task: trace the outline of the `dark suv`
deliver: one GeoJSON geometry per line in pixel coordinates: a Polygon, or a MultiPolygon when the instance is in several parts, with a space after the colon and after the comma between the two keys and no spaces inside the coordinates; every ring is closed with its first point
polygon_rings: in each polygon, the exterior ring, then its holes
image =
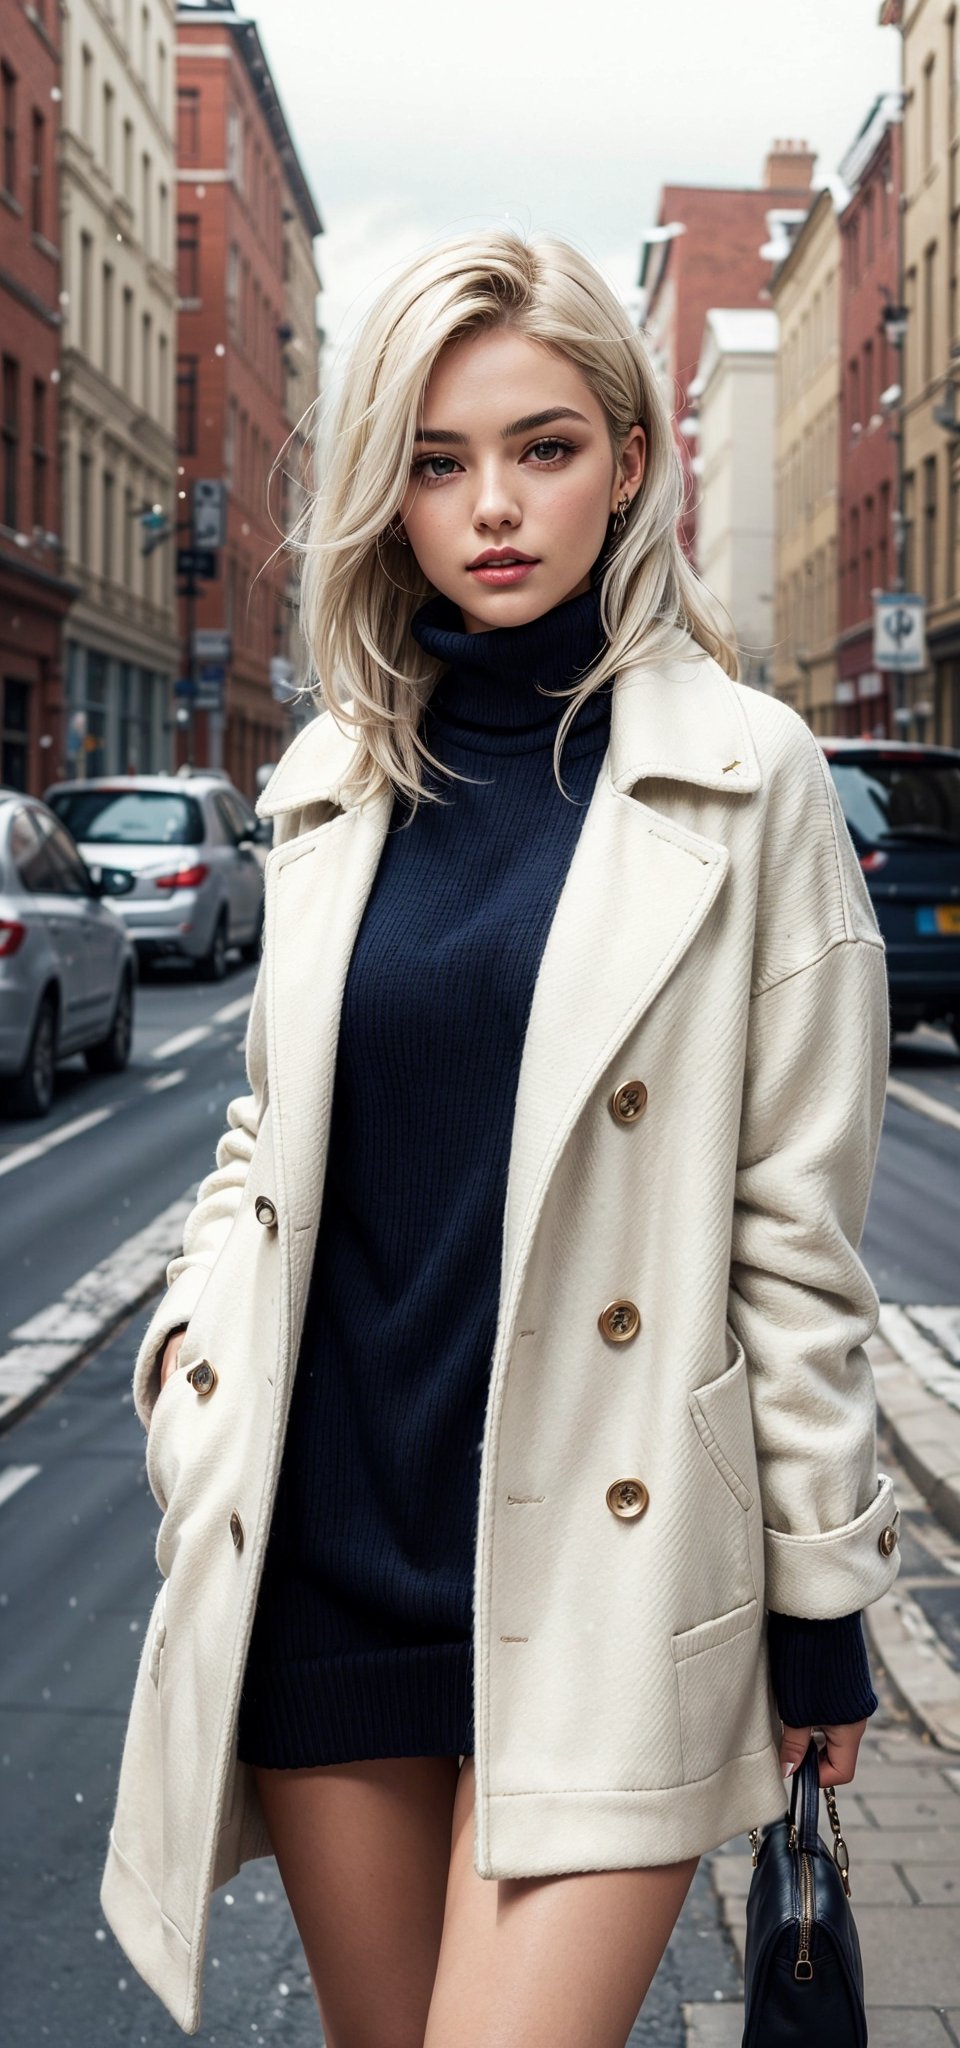
{"type": "Polygon", "coordinates": [[[923,1021],[945,1023],[960,1048],[960,750],[937,746],[840,738],[819,738],[830,767],[886,945],[892,1029],[906,1031],[923,1021]]]}

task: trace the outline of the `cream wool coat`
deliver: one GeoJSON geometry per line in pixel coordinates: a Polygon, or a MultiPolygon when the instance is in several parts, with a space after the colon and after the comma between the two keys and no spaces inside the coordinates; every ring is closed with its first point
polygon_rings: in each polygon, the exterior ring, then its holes
{"type": "MultiPolygon", "coordinates": [[[[521,1062],[505,1200],[499,1309],[482,1450],[474,1600],[476,1772],[475,1870],[485,1879],[638,1866],[701,1853],[784,1810],[764,1611],[839,1617],[883,1595],[899,1569],[893,1488],[876,1466],[874,1383],[864,1349],[880,1306],[858,1252],[879,1139],[889,1052],[883,943],[823,756],[804,722],[787,706],[734,682],[691,641],[689,659],[618,675],[610,739],[541,959],[521,1062]],[[639,1311],[640,1329],[614,1342],[598,1318],[624,1298],[639,1311]],[[643,1112],[624,1121],[616,1091],[642,1080],[643,1112]]],[[[136,1360],[134,1390],[160,1522],[155,1551],[162,1578],[136,1677],[101,1895],[104,1913],[130,1959],[187,2033],[197,2031],[210,1892],[269,1847],[252,1772],[235,1761],[237,1705],[274,1498],[320,1210],[343,980],[389,821],[390,791],[359,807],[337,801],[352,745],[325,713],[293,739],[256,806],[276,827],[266,866],[266,931],[247,1035],[248,1092],[236,1097],[136,1360]],[[181,1365],[158,1396],[160,1349],[170,1328],[188,1320],[181,1365]]]]}

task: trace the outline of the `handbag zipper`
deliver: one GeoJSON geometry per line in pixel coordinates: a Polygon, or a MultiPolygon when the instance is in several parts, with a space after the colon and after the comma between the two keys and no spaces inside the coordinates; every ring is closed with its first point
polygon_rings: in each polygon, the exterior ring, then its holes
{"type": "MultiPolygon", "coordinates": [[[[808,1982],[813,1976],[813,1965],[809,1953],[810,1935],[813,1913],[813,1886],[811,1862],[809,1853],[801,1850],[799,1854],[801,1915],[798,1948],[794,1968],[795,1979],[808,1982]]],[[[797,1850],[797,1826],[792,1822],[788,1839],[790,1849],[797,1850]]]]}

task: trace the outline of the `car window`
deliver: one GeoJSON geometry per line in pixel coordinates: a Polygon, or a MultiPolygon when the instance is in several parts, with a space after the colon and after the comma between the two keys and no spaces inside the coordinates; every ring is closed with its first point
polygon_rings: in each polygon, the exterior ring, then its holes
{"type": "Polygon", "coordinates": [[[82,843],[167,846],[202,844],[204,836],[202,814],[196,798],[176,791],[124,790],[102,787],[89,789],[52,791],[48,800],[51,808],[63,820],[75,840],[82,843]]]}
{"type": "Polygon", "coordinates": [[[59,870],[48,840],[41,837],[34,814],[24,808],[19,808],[11,822],[9,843],[11,857],[17,874],[24,889],[32,894],[61,893],[61,880],[59,870]]]}
{"type": "Polygon", "coordinates": [[[216,794],[214,800],[225,829],[232,843],[240,838],[251,834],[254,821],[238,798],[233,792],[223,791],[216,794]]]}
{"type": "Polygon", "coordinates": [[[46,818],[38,813],[37,822],[42,835],[46,838],[55,865],[60,877],[61,893],[76,896],[90,896],[92,892],[89,874],[63,825],[52,818],[46,818]]]}
{"type": "Polygon", "coordinates": [[[861,838],[875,844],[902,842],[960,845],[960,763],[918,750],[915,754],[881,757],[838,755],[827,758],[848,824],[861,838]]]}

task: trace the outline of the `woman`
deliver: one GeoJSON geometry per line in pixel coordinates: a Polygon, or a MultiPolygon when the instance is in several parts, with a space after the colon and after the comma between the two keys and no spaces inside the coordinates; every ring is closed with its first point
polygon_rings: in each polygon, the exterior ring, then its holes
{"type": "Polygon", "coordinates": [[[250,1094],[236,1100],[137,1358],[134,1387],[158,1504],[161,1587],[136,1684],[102,1897],[117,1937],[187,2032],[197,2029],[208,1895],[249,1857],[274,1850],[303,1942],[330,2048],[445,2048],[451,2042],[623,2048],[703,1851],[783,1811],[784,1778],[823,1728],[822,1782],[849,1783],[873,1695],[859,1613],[897,1574],[896,1507],[875,1461],[875,1402],[865,1349],[878,1299],[857,1253],[880,1136],[888,1033],[883,944],[820,750],[796,713],[735,681],[736,660],[676,539],[682,476],[646,347],[597,270],[567,243],[492,230],[423,253],[381,294],[354,348],[304,546],[303,617],[324,710],[287,749],[256,808],[274,819],[264,950],[246,1042],[250,1094]]]}

